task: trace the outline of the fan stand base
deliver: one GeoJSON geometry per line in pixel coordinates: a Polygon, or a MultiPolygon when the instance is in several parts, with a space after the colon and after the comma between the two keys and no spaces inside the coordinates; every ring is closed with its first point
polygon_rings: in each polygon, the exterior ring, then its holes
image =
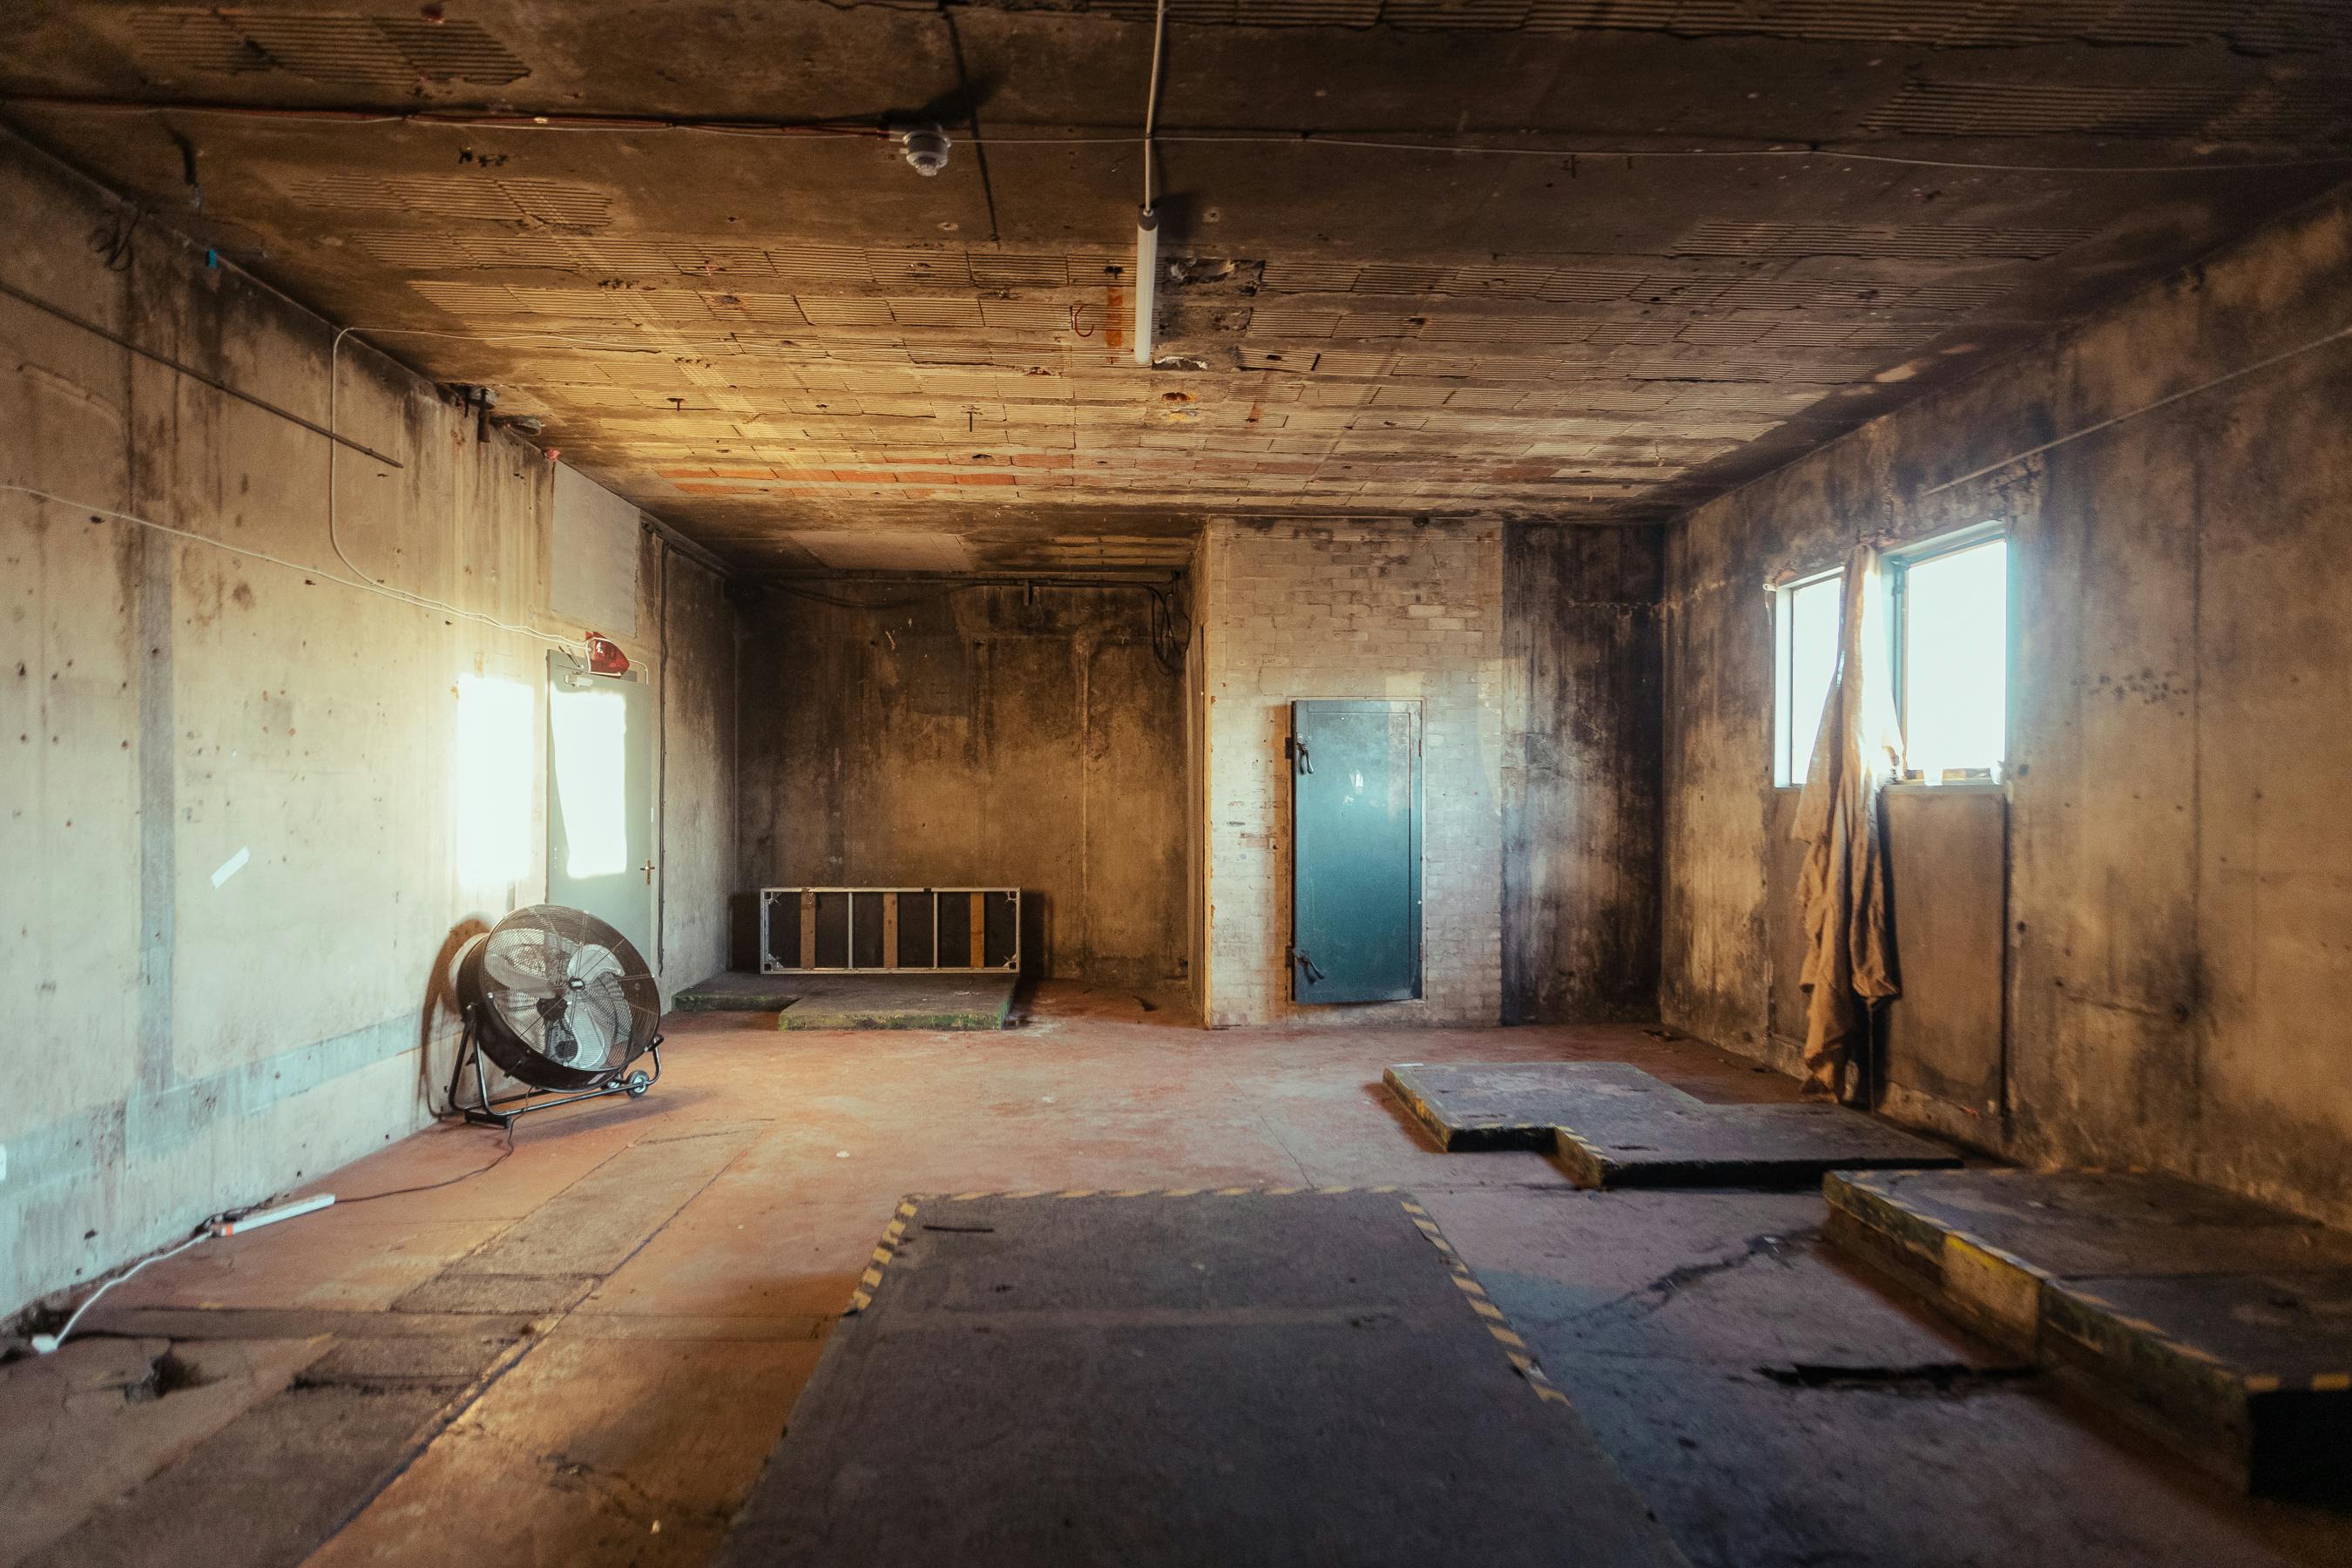
{"type": "Polygon", "coordinates": [[[534,1089],[494,1098],[489,1089],[487,1067],[478,1038],[471,1008],[467,1011],[448,1090],[448,1108],[468,1123],[510,1130],[520,1116],[575,1102],[614,1096],[641,1097],[657,1081],[661,1074],[659,1049],[663,1038],[657,1033],[646,1051],[653,1065],[650,1075],[637,1066],[594,1088],[569,1092],[534,1089]],[[477,1093],[471,1105],[460,1100],[460,1090],[469,1065],[477,1093]]]}

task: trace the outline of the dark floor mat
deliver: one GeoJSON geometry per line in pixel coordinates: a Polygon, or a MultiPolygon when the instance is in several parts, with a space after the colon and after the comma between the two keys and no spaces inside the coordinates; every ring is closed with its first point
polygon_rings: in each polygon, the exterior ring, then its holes
{"type": "Polygon", "coordinates": [[[1680,1562],[1671,1544],[1414,1201],[1394,1192],[1222,1192],[909,1199],[886,1237],[721,1555],[725,1564],[1032,1565],[1047,1563],[1407,1565],[1449,1561],[1497,1564],[1666,1564],[1680,1562]]]}

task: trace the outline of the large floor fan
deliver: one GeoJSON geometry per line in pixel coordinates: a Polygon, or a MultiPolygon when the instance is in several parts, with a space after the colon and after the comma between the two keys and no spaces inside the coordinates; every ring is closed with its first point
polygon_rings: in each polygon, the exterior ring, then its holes
{"type": "Polygon", "coordinates": [[[464,1028],[450,1085],[450,1105],[469,1121],[509,1128],[520,1114],[606,1094],[643,1095],[660,1077],[659,988],[642,957],[626,939],[604,922],[576,910],[544,903],[513,911],[459,952],[453,979],[464,1028]],[[529,1088],[493,1098],[485,1061],[529,1088]],[[459,1098],[469,1067],[474,1092],[471,1104],[459,1098]]]}

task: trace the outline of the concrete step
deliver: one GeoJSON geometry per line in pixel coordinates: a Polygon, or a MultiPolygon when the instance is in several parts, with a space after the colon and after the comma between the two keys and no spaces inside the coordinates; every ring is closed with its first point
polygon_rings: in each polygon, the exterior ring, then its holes
{"type": "Polygon", "coordinates": [[[1811,1188],[1832,1169],[1927,1168],[1958,1164],[1958,1157],[1943,1147],[1862,1113],[1822,1104],[1710,1105],[1626,1063],[1556,1062],[1462,1065],[1403,1064],[1388,1068],[1383,1079],[1390,1089],[1447,1152],[1531,1147],[1551,1152],[1576,1184],[1590,1189],[1629,1187],[1811,1188]]]}
{"type": "Polygon", "coordinates": [[[1385,1069],[1384,1084],[1447,1152],[1510,1148],[1551,1149],[1562,1118],[1626,1113],[1641,1103],[1698,1107],[1701,1100],[1627,1063],[1541,1062],[1490,1064],[1401,1064],[1385,1069]]]}
{"type": "Polygon", "coordinates": [[[2254,1495],[2342,1507],[2352,1503],[2352,1236],[2265,1205],[2167,1176],[2136,1173],[1984,1170],[1832,1173],[1824,1182],[1830,1239],[1895,1277],[1964,1324],[2048,1366],[2236,1488],[2254,1495]]]}
{"type": "Polygon", "coordinates": [[[790,1030],[864,1029],[1002,1029],[1009,1018],[1018,975],[987,973],[760,973],[738,971],[717,975],[677,994],[671,1002],[676,1010],[776,1013],[780,1028],[790,1030]]]}

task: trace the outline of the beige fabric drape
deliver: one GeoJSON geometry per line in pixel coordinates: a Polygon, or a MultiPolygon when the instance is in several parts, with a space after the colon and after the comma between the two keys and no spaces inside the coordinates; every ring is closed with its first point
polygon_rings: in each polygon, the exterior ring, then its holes
{"type": "Polygon", "coordinates": [[[1807,1093],[1837,1097],[1847,1090],[1845,1068],[1866,1043],[1869,1005],[1898,994],[1879,795],[1900,770],[1900,741],[1891,691],[1891,656],[1879,550],[1865,543],[1855,548],[1845,567],[1839,666],[1826,701],[1791,836],[1807,845],[1799,891],[1807,951],[1800,979],[1809,996],[1804,1058],[1807,1093]]]}

